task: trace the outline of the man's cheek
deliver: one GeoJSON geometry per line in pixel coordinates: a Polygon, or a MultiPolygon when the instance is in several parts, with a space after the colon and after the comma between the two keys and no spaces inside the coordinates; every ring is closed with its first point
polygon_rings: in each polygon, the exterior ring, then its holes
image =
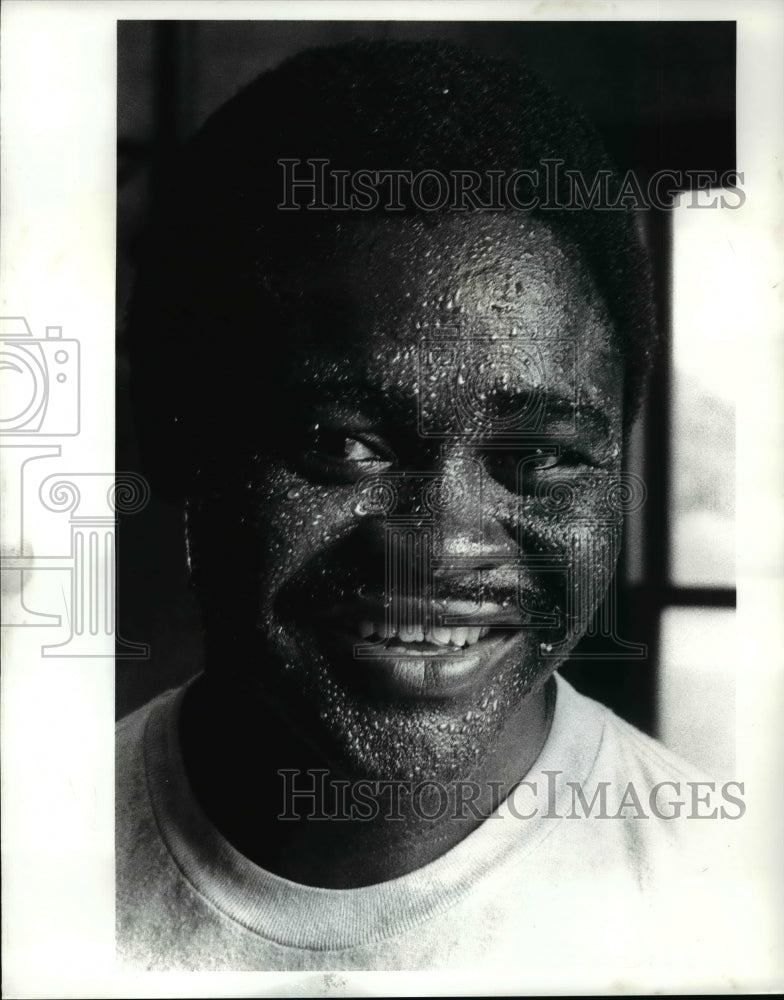
{"type": "Polygon", "coordinates": [[[336,546],[355,529],[358,519],[351,506],[352,489],[348,487],[328,489],[310,485],[294,484],[285,489],[282,501],[264,503],[257,512],[256,521],[258,528],[255,541],[261,551],[269,583],[274,587],[283,583],[293,575],[305,570],[309,562],[328,558],[330,549],[336,546]]]}
{"type": "Polygon", "coordinates": [[[620,546],[622,522],[617,514],[608,515],[604,507],[596,502],[595,490],[585,489],[581,495],[573,493],[567,511],[542,511],[541,505],[530,503],[521,524],[523,528],[520,549],[524,566],[528,555],[542,586],[558,609],[559,629],[564,639],[578,635],[586,629],[591,617],[607,591],[614,573],[620,546]]]}
{"type": "Polygon", "coordinates": [[[566,624],[568,629],[576,634],[582,634],[587,628],[594,613],[606,594],[615,572],[620,545],[621,527],[618,521],[605,521],[588,519],[573,527],[565,539],[565,558],[567,590],[566,599],[566,624]]]}

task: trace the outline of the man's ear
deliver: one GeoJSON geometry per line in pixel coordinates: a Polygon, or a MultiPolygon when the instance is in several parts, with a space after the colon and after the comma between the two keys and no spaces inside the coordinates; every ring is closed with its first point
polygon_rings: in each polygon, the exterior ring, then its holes
{"type": "Polygon", "coordinates": [[[184,541],[186,566],[188,571],[189,585],[193,588],[193,548],[191,536],[191,519],[190,508],[191,500],[186,498],[183,507],[183,535],[184,541]]]}

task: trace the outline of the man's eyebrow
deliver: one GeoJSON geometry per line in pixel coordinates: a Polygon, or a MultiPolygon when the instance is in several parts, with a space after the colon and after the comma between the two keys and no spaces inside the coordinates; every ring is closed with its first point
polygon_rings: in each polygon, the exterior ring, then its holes
{"type": "MultiPolygon", "coordinates": [[[[527,389],[518,391],[500,386],[490,390],[493,401],[493,409],[501,415],[520,412],[522,424],[534,423],[546,435],[548,427],[558,422],[567,422],[574,425],[578,434],[582,430],[601,436],[609,437],[611,433],[610,419],[604,408],[588,401],[582,401],[548,389],[527,389]],[[538,411],[540,419],[536,422],[535,415],[538,411]]],[[[534,434],[533,428],[521,427],[528,433],[534,434]]]]}
{"type": "MultiPolygon", "coordinates": [[[[574,426],[577,434],[584,432],[601,437],[610,437],[611,425],[608,415],[603,408],[591,402],[568,397],[551,390],[526,389],[517,391],[499,386],[491,390],[493,410],[500,415],[521,413],[521,431],[528,436],[535,436],[538,429],[543,437],[554,424],[566,422],[574,426]],[[541,415],[534,427],[528,425],[527,412],[533,414],[536,409],[541,415]]],[[[344,403],[349,406],[362,407],[371,416],[383,417],[390,408],[402,409],[411,403],[404,394],[394,389],[387,391],[360,374],[350,379],[326,378],[314,383],[297,383],[289,392],[289,403],[292,408],[344,403]]]]}
{"type": "MultiPolygon", "coordinates": [[[[346,402],[350,405],[366,405],[375,412],[381,412],[389,395],[377,385],[361,376],[348,378],[326,378],[313,382],[297,382],[286,391],[290,406],[315,406],[346,402]]],[[[397,397],[399,393],[393,393],[397,397]]]]}
{"type": "Polygon", "coordinates": [[[557,419],[573,420],[578,433],[581,429],[581,425],[586,430],[607,437],[611,432],[610,420],[605,410],[590,402],[569,400],[561,397],[555,397],[547,400],[545,409],[548,415],[557,419]]]}

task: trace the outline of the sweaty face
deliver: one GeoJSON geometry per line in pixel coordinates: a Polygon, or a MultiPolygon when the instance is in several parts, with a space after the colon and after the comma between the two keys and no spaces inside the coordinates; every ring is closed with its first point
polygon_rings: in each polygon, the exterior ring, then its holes
{"type": "Polygon", "coordinates": [[[258,703],[259,725],[274,710],[351,771],[382,778],[464,776],[485,759],[535,688],[563,661],[584,632],[613,572],[619,528],[617,493],[622,437],[622,369],[604,308],[575,250],[531,219],[456,217],[438,220],[366,220],[336,227],[329,239],[307,249],[300,271],[272,284],[278,328],[258,333],[276,344],[259,392],[275,399],[249,453],[222,473],[220,488],[203,491],[191,504],[191,541],[197,585],[205,608],[210,672],[236,686],[237,696],[258,703]]]}

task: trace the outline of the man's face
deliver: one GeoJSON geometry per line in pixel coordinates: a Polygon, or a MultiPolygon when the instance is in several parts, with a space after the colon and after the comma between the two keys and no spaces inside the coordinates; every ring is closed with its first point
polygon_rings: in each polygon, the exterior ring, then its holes
{"type": "Polygon", "coordinates": [[[305,252],[301,269],[272,286],[281,325],[260,334],[275,345],[276,361],[261,392],[275,392],[274,422],[259,429],[253,457],[193,503],[191,514],[194,563],[213,651],[210,672],[231,678],[242,698],[258,699],[260,728],[267,710],[282,713],[332,758],[352,771],[379,778],[467,776],[491,752],[528,697],[577,644],[610,579],[617,542],[618,516],[609,500],[620,470],[622,435],[622,368],[603,306],[576,254],[547,228],[526,218],[453,217],[429,223],[408,219],[351,221],[305,252]]]}

